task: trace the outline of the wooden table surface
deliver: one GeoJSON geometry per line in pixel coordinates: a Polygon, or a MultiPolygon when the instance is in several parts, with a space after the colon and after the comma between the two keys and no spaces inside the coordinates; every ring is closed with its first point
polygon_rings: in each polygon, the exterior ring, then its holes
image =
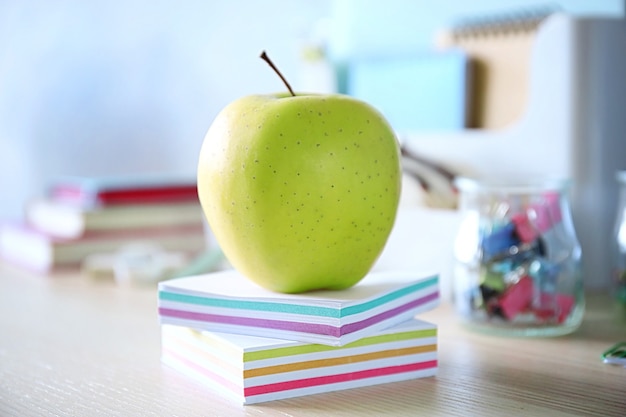
{"type": "Polygon", "coordinates": [[[247,406],[239,405],[218,396],[198,383],[161,364],[156,288],[121,288],[108,281],[96,281],[73,273],[46,277],[32,275],[0,263],[0,416],[231,416],[351,416],[355,415],[418,416],[626,416],[626,368],[604,364],[600,357],[602,352],[618,341],[626,341],[626,313],[603,296],[589,296],[585,319],[579,331],[569,336],[540,339],[503,338],[472,333],[460,327],[450,307],[445,304],[421,317],[439,325],[439,370],[436,377],[356,389],[247,406]]]}

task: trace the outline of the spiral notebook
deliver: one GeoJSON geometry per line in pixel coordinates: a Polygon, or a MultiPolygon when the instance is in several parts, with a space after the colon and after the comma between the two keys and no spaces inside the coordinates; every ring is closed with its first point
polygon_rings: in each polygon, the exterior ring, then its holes
{"type": "Polygon", "coordinates": [[[530,88],[529,64],[536,35],[544,20],[557,10],[546,7],[464,20],[438,33],[436,43],[439,48],[446,49],[454,48],[463,50],[469,57],[471,68],[471,90],[468,114],[468,127],[486,129],[498,129],[506,127],[518,120],[524,112],[530,88]]]}

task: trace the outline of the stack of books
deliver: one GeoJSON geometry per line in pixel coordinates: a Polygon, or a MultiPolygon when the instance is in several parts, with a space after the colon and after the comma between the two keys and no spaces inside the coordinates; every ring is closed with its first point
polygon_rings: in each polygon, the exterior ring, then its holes
{"type": "Polygon", "coordinates": [[[163,250],[182,252],[193,255],[204,250],[206,241],[205,237],[202,211],[198,198],[195,179],[138,176],[97,178],[74,177],[60,178],[51,185],[45,196],[26,202],[24,219],[18,222],[5,222],[0,225],[0,257],[4,260],[40,272],[49,272],[58,268],[79,266],[88,255],[114,252],[132,243],[146,242],[163,250]]]}
{"type": "Polygon", "coordinates": [[[159,285],[159,315],[162,331],[162,362],[242,404],[250,404],[424,377],[435,375],[437,370],[437,325],[417,319],[415,315],[433,308],[439,303],[438,274],[372,272],[354,287],[340,291],[316,291],[300,294],[280,294],[263,289],[234,270],[163,281],[159,285]]]}

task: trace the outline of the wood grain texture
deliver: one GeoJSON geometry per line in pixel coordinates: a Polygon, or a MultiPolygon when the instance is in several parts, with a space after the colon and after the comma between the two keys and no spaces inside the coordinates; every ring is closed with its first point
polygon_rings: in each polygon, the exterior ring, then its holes
{"type": "Polygon", "coordinates": [[[569,336],[541,339],[502,338],[472,333],[460,327],[450,307],[445,305],[420,316],[439,325],[439,371],[436,377],[246,406],[237,405],[160,363],[160,339],[155,288],[124,288],[110,282],[94,281],[76,274],[62,274],[46,277],[30,275],[6,265],[0,265],[0,416],[265,416],[304,416],[323,415],[344,416],[375,415],[398,416],[622,416],[626,415],[626,368],[602,364],[600,354],[617,341],[626,340],[626,311],[620,310],[604,297],[591,297],[581,330],[569,336]]]}

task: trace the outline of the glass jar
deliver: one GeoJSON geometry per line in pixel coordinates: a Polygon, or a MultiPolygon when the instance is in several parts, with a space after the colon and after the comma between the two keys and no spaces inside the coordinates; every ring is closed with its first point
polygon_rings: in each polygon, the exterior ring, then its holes
{"type": "Polygon", "coordinates": [[[619,171],[615,174],[619,192],[616,217],[612,244],[614,253],[613,262],[613,272],[611,289],[614,297],[620,304],[626,307],[626,171],[619,171]]]}
{"type": "Polygon", "coordinates": [[[564,180],[487,180],[481,181],[460,177],[456,182],[459,193],[459,208],[462,218],[454,247],[454,303],[464,322],[474,329],[498,334],[521,336],[553,336],[572,332],[580,325],[584,311],[584,296],[581,265],[581,249],[574,228],[567,194],[569,183],[564,180]]]}

